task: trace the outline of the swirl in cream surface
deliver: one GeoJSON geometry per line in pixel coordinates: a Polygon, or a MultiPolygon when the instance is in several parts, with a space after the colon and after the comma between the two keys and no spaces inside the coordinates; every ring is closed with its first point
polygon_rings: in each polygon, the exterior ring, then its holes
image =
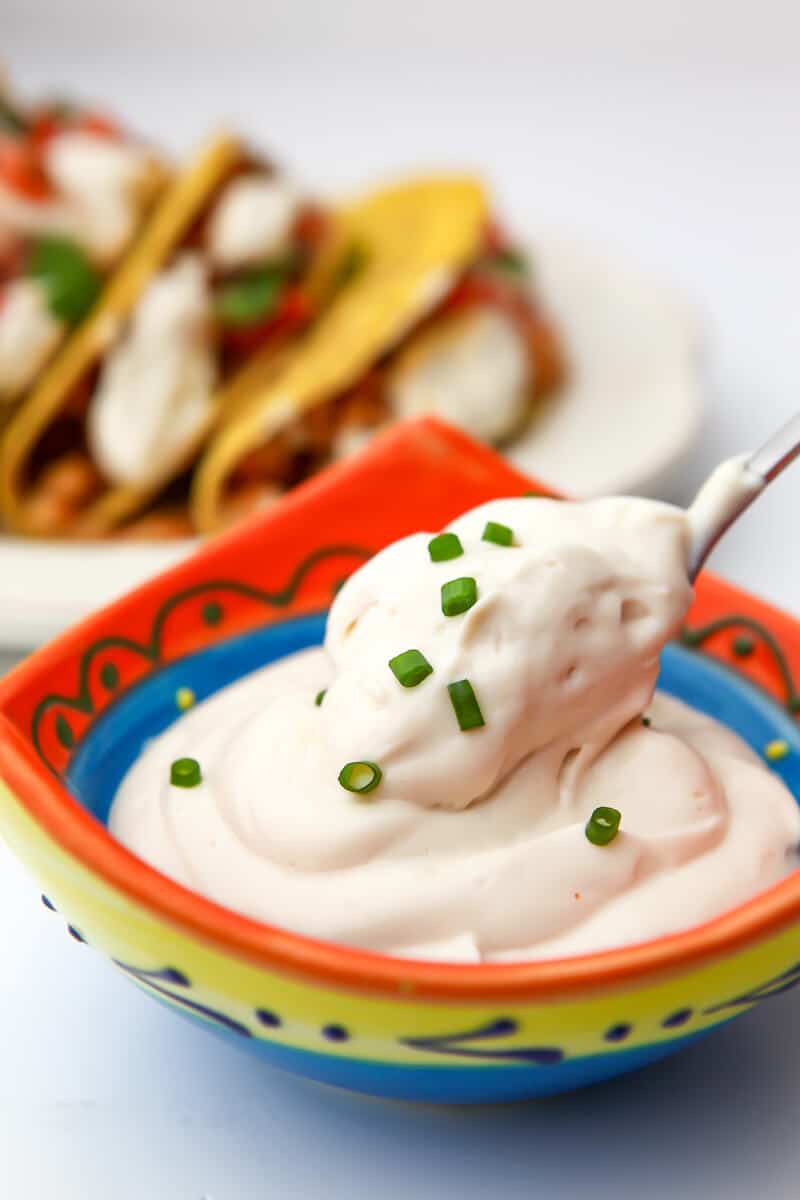
{"type": "Polygon", "coordinates": [[[529,498],[492,501],[451,524],[463,553],[444,561],[431,561],[428,532],[401,540],[374,557],[346,583],[330,611],[324,649],[307,651],[255,673],[204,702],[146,747],[119,787],[110,818],[111,831],[146,861],[204,895],[251,916],[310,935],[401,956],[471,961],[543,958],[602,950],[684,929],[720,914],[775,882],[791,869],[800,834],[800,811],[782,783],[737,737],[710,719],[665,696],[653,697],[660,649],[680,624],[692,596],[687,577],[689,526],[684,511],[651,501],[617,498],[578,503],[529,498]],[[342,788],[338,773],[353,760],[380,764],[382,776],[375,790],[361,797],[342,788]],[[447,684],[469,679],[484,725],[462,731],[447,684]],[[621,812],[620,834],[606,846],[595,845],[586,835],[587,820],[600,805],[621,812]],[[409,649],[419,650],[433,670],[415,686],[402,686],[387,663],[409,649]],[[440,601],[443,583],[474,579],[477,599],[467,610],[447,617],[440,601]],[[170,785],[170,763],[183,755],[198,759],[204,780],[192,789],[170,785]],[[511,532],[511,545],[484,539],[487,522],[511,532]]]}

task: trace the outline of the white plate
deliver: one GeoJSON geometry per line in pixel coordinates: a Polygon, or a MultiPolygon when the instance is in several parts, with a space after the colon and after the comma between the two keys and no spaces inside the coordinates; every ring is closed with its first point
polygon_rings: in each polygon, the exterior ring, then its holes
{"type": "Polygon", "coordinates": [[[670,489],[670,476],[697,436],[703,406],[699,356],[700,334],[696,312],[669,289],[614,257],[603,255],[561,235],[536,238],[533,253],[537,284],[547,310],[559,324],[568,357],[569,381],[507,453],[516,466],[576,498],[615,493],[635,493],[659,496],[670,489]]]}
{"type": "Polygon", "coordinates": [[[188,539],[159,543],[77,543],[58,541],[32,541],[0,536],[0,646],[29,649],[47,640],[64,628],[187,555],[197,543],[188,539]]]}
{"type": "MultiPolygon", "coordinates": [[[[604,258],[573,241],[548,235],[536,238],[534,256],[539,287],[549,312],[561,326],[569,358],[570,380],[557,399],[543,409],[527,434],[507,452],[514,464],[570,495],[586,496],[618,491],[659,493],[696,435],[702,405],[697,355],[697,326],[690,309],[678,302],[668,290],[612,258],[604,258]]],[[[0,646],[28,648],[47,640],[63,628],[188,554],[196,542],[92,544],[32,541],[0,536],[0,646]]]]}

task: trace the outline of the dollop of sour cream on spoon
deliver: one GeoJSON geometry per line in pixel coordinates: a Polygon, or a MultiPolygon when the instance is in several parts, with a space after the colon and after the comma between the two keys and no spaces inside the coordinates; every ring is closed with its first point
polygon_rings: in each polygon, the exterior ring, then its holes
{"type": "Polygon", "coordinates": [[[110,827],[135,853],[189,887],[256,918],[312,935],[398,955],[474,961],[547,957],[598,950],[686,928],[730,908],[785,875],[800,836],[800,812],[783,784],[729,731],[671,699],[653,696],[660,650],[684,617],[692,595],[686,571],[691,532],[685,512],[656,502],[622,498],[580,503],[525,499],[495,501],[461,517],[442,535],[418,534],[397,542],[372,559],[345,584],[329,614],[325,646],[263,669],[207,701],[146,747],[123,781],[111,811],[110,827]],[[192,786],[183,786],[172,765],[183,757],[197,761],[192,786]]]}

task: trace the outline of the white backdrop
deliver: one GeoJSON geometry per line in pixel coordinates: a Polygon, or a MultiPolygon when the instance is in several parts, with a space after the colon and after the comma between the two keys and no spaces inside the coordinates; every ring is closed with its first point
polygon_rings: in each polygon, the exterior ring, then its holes
{"type": "MultiPolygon", "coordinates": [[[[800,400],[800,156],[798,150],[800,7],[793,3],[577,3],[368,3],[245,4],[243,0],[106,1],[0,0],[0,55],[26,88],[56,84],[102,98],[171,147],[185,148],[219,117],[233,119],[316,182],[344,187],[378,170],[428,163],[478,164],[488,172],[514,225],[579,230],[669,277],[704,310],[707,328],[708,414],[704,435],[683,476],[684,497],[717,457],[752,446],[800,400]]],[[[673,1061],[634,1078],[549,1103],[466,1113],[400,1108],[330,1094],[267,1072],[161,1011],[69,938],[7,855],[0,856],[0,916],[4,985],[0,996],[0,1156],[9,1200],[230,1200],[297,1195],[478,1198],[500,1187],[510,1196],[680,1197],[780,1200],[796,1196],[800,1171],[800,1011],[796,993],[774,1001],[673,1061]]],[[[795,611],[800,610],[800,469],[775,485],[715,556],[714,568],[795,611]]]]}
{"type": "Polygon", "coordinates": [[[490,4],[467,0],[409,0],[397,5],[381,0],[261,0],[228,0],[223,4],[208,0],[114,0],[4,0],[2,13],[15,49],[22,44],[39,46],[46,40],[70,53],[81,48],[150,48],[155,25],[160,39],[174,47],[207,47],[238,53],[257,42],[262,51],[302,53],[306,48],[324,47],[332,54],[345,48],[361,51],[430,49],[491,55],[502,62],[516,55],[535,65],[558,59],[627,62],[784,66],[793,69],[797,61],[798,12],[793,0],[765,0],[757,5],[743,0],[672,0],[668,6],[634,0],[562,0],[557,4],[534,0],[495,0],[490,4]]]}

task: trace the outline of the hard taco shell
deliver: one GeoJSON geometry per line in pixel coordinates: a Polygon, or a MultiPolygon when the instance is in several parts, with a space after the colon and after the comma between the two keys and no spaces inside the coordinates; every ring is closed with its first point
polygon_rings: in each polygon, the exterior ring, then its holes
{"type": "MultiPolygon", "coordinates": [[[[190,229],[216,189],[231,175],[244,156],[244,147],[237,138],[223,133],[210,140],[184,171],[178,174],[163,196],[141,234],[108,283],[96,307],[59,352],[4,431],[0,451],[0,512],[6,525],[14,532],[34,534],[39,531],[28,527],[25,510],[26,468],[39,440],[70,399],[76,387],[99,362],[131,314],[149,281],[163,266],[190,229]]],[[[111,487],[81,516],[79,532],[93,537],[105,533],[142,507],[185,464],[171,463],[167,478],[156,478],[146,487],[111,487]]],[[[196,445],[186,452],[187,463],[197,451],[196,445]]]]}
{"type": "Polygon", "coordinates": [[[375,362],[436,306],[478,251],[487,218],[487,197],[480,183],[472,177],[455,175],[420,178],[386,187],[340,210],[336,233],[324,267],[333,276],[343,256],[356,247],[363,265],[336,297],[306,337],[289,351],[282,366],[266,384],[254,390],[239,414],[224,424],[210,443],[194,474],[191,503],[192,519],[199,530],[209,532],[223,524],[222,504],[225,486],[237,464],[311,409],[325,404],[359,381],[375,362]]]}

